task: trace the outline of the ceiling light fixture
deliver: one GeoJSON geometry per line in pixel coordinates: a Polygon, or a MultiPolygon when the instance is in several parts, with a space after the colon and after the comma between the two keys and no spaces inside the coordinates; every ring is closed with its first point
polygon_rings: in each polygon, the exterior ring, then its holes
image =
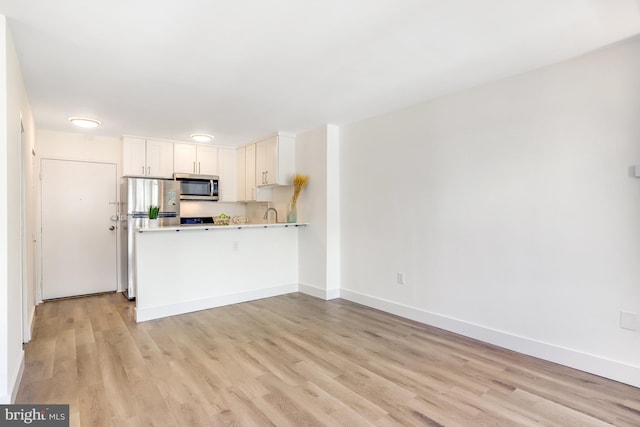
{"type": "Polygon", "coordinates": [[[70,117],[68,120],[73,124],[80,127],[87,128],[93,128],[97,127],[101,125],[101,121],[95,119],[83,117],[70,117]]]}
{"type": "Polygon", "coordinates": [[[214,139],[215,138],[211,135],[207,134],[191,134],[190,137],[197,142],[208,142],[214,139]]]}

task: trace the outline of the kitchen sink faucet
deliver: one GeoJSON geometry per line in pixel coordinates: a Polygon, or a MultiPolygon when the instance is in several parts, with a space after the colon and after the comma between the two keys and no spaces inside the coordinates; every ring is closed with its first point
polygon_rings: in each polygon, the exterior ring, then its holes
{"type": "Polygon", "coordinates": [[[264,215],[263,219],[267,220],[267,224],[268,222],[268,216],[270,211],[273,211],[275,214],[275,223],[278,223],[278,213],[276,209],[272,207],[268,208],[264,215]]]}

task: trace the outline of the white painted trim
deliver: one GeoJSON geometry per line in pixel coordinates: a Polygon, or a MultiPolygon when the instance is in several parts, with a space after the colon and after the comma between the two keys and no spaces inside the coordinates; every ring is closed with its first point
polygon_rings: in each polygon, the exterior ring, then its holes
{"type": "Polygon", "coordinates": [[[326,300],[325,294],[325,290],[321,288],[314,286],[306,284],[300,283],[299,286],[299,292],[318,298],[326,300]]]}
{"type": "Polygon", "coordinates": [[[328,290],[314,286],[300,283],[299,286],[299,292],[318,298],[325,300],[330,300],[340,298],[340,289],[328,289],[328,290]]]}
{"type": "Polygon", "coordinates": [[[157,307],[142,309],[136,309],[136,321],[140,322],[176,315],[229,305],[244,302],[270,297],[283,295],[298,291],[298,284],[286,284],[273,287],[225,295],[201,300],[197,300],[185,302],[157,307]]]}
{"type": "Polygon", "coordinates": [[[341,298],[393,314],[475,339],[545,360],[614,380],[640,388],[640,366],[630,365],[579,351],[485,327],[420,309],[345,289],[340,289],[341,298]]]}
{"type": "Polygon", "coordinates": [[[13,378],[10,384],[14,384],[11,388],[11,395],[6,395],[0,396],[0,404],[12,404],[15,402],[20,385],[24,370],[25,364],[25,355],[24,351],[21,351],[20,365],[19,369],[15,378],[13,378]]]}
{"type": "Polygon", "coordinates": [[[29,329],[30,333],[29,340],[30,341],[34,334],[35,324],[35,319],[36,305],[32,305],[31,312],[29,318],[29,329]]]}
{"type": "Polygon", "coordinates": [[[337,299],[341,297],[341,289],[339,288],[332,288],[334,289],[330,289],[326,290],[326,300],[328,300],[337,299]]]}

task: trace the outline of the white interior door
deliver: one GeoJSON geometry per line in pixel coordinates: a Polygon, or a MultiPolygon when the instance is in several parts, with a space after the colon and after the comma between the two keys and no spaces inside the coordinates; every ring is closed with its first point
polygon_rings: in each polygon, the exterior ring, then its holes
{"type": "Polygon", "coordinates": [[[116,229],[117,173],[115,164],[60,160],[43,159],[41,165],[42,193],[42,265],[43,299],[50,299],[110,291],[115,291],[117,287],[117,234],[116,229]]]}

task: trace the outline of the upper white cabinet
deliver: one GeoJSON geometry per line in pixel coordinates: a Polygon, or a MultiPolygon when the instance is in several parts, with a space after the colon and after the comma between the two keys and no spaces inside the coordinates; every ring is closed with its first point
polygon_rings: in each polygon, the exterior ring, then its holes
{"type": "Polygon", "coordinates": [[[197,173],[209,175],[220,175],[218,157],[220,148],[210,146],[198,145],[197,148],[197,153],[198,171],[197,173]]]}
{"type": "Polygon", "coordinates": [[[246,147],[241,147],[236,150],[236,197],[237,201],[242,202],[247,201],[246,194],[246,147]]]}
{"type": "Polygon", "coordinates": [[[256,191],[256,143],[246,146],[245,161],[245,165],[246,173],[245,177],[246,187],[246,201],[255,201],[256,191]]]}
{"type": "Polygon", "coordinates": [[[236,150],[232,148],[226,148],[218,147],[218,165],[219,187],[219,201],[224,202],[234,202],[238,201],[236,187],[236,150]]]}
{"type": "Polygon", "coordinates": [[[179,173],[187,173],[211,175],[218,175],[218,147],[185,143],[179,143],[177,142],[173,144],[174,164],[174,172],[179,173]]]}
{"type": "Polygon", "coordinates": [[[237,167],[236,174],[237,178],[236,182],[237,188],[237,201],[242,201],[246,202],[255,201],[272,201],[272,192],[270,188],[258,188],[256,185],[256,144],[254,143],[237,149],[237,167]]]}
{"type": "Polygon", "coordinates": [[[255,160],[256,164],[255,171],[256,171],[255,182],[256,186],[292,185],[295,164],[295,136],[281,133],[277,134],[268,138],[258,141],[255,145],[256,149],[255,160]]]}
{"type": "Polygon", "coordinates": [[[147,139],[131,137],[123,137],[123,175],[128,176],[137,176],[167,178],[171,178],[173,174],[173,143],[165,141],[147,139]]]}
{"type": "Polygon", "coordinates": [[[181,173],[196,173],[196,151],[197,149],[195,144],[179,143],[174,143],[173,151],[174,153],[174,172],[181,173]]]}

